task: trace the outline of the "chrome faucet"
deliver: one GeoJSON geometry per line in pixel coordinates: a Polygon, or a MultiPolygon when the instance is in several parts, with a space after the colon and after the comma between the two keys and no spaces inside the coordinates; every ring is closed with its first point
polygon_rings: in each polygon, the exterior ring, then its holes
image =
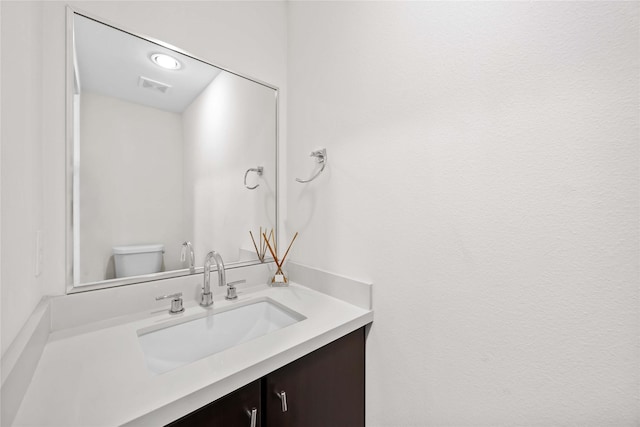
{"type": "Polygon", "coordinates": [[[225,298],[228,300],[233,300],[237,299],[237,291],[235,285],[245,283],[247,280],[240,280],[228,283],[226,281],[226,276],[224,263],[220,255],[214,251],[210,251],[205,258],[204,267],[204,282],[203,291],[201,297],[200,305],[204,307],[208,307],[212,305],[213,301],[210,283],[210,276],[211,260],[213,259],[216,263],[218,274],[218,280],[219,286],[227,286],[227,294],[225,298]]]}
{"type": "Polygon", "coordinates": [[[189,266],[190,274],[194,274],[196,270],[195,269],[195,257],[193,247],[190,241],[185,241],[182,245],[181,256],[181,260],[183,263],[186,259],[187,250],[188,252],[189,250],[189,266]]]}
{"type": "Polygon", "coordinates": [[[210,251],[205,257],[204,266],[204,284],[201,298],[200,305],[207,308],[213,304],[213,299],[210,284],[210,275],[211,261],[214,260],[217,267],[219,285],[223,287],[226,283],[226,278],[224,264],[220,254],[214,251],[210,251]]]}

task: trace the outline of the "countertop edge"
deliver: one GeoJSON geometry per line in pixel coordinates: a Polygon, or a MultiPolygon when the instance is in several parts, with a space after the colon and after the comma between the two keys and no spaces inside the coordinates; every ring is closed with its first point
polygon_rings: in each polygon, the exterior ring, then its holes
{"type": "Polygon", "coordinates": [[[0,425],[11,425],[16,417],[23,398],[29,386],[48,339],[50,328],[50,297],[45,296],[40,301],[13,342],[2,357],[0,370],[2,374],[2,379],[0,387],[0,399],[2,410],[0,416],[0,425]]]}
{"type": "Polygon", "coordinates": [[[220,398],[233,391],[274,371],[326,345],[347,334],[367,325],[373,321],[373,311],[368,311],[362,315],[326,331],[288,349],[274,356],[259,362],[252,366],[165,405],[122,424],[127,427],[139,427],[153,425],[165,425],[207,404],[220,398]]]}

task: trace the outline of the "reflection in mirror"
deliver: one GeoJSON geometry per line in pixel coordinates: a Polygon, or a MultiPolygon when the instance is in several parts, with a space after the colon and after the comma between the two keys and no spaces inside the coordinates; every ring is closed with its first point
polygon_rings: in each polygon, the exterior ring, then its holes
{"type": "Polygon", "coordinates": [[[72,167],[69,189],[72,202],[68,233],[72,254],[69,282],[78,290],[83,286],[104,287],[190,274],[190,256],[184,256],[183,245],[190,241],[189,252],[193,250],[196,267],[201,267],[206,252],[214,249],[221,254],[227,266],[260,263],[248,231],[260,227],[275,228],[277,221],[276,178],[277,134],[277,88],[209,64],[162,43],[123,31],[74,11],[70,11],[72,30],[73,63],[69,113],[73,118],[70,129],[69,163],[72,167]]]}

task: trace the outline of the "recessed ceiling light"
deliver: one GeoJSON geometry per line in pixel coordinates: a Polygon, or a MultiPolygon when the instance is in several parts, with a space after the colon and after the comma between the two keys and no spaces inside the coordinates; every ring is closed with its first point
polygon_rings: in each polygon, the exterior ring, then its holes
{"type": "Polygon", "coordinates": [[[150,58],[157,65],[163,68],[171,70],[177,70],[182,68],[182,64],[175,58],[169,55],[164,54],[160,53],[153,53],[150,58]]]}

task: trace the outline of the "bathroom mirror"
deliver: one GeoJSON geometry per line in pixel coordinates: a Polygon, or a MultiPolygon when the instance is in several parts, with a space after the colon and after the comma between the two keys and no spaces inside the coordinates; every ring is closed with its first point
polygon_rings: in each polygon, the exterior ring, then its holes
{"type": "Polygon", "coordinates": [[[68,173],[67,262],[69,293],[154,280],[195,273],[189,268],[190,250],[183,252],[183,242],[190,242],[195,256],[195,272],[201,272],[206,253],[211,250],[219,252],[229,268],[259,263],[249,231],[258,239],[258,229],[275,229],[277,222],[277,197],[278,89],[268,84],[210,63],[163,42],[119,28],[82,12],[69,8],[67,14],[68,48],[67,69],[67,169],[68,173]]]}

